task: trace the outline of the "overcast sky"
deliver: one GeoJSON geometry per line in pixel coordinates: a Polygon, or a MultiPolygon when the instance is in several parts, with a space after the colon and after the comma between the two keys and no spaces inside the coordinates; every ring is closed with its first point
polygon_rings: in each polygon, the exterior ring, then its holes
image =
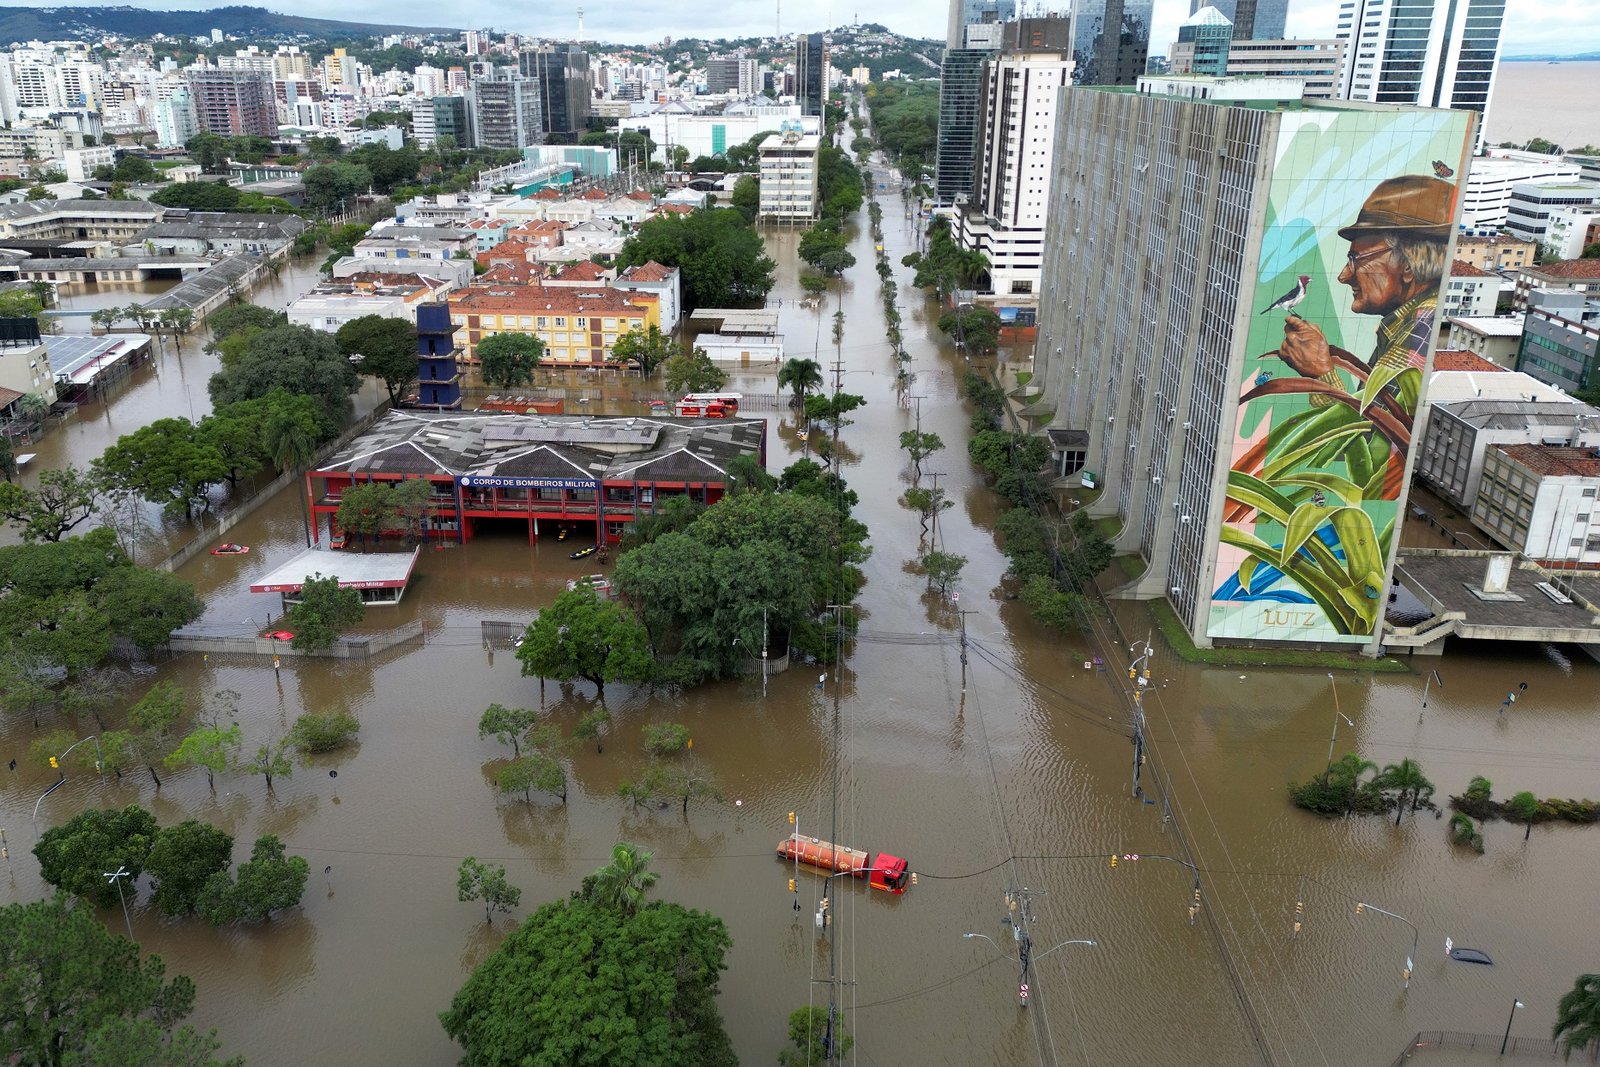
{"type": "MultiPolygon", "coordinates": [[[[434,25],[444,22],[465,27],[487,27],[556,38],[575,37],[579,6],[584,10],[585,39],[629,43],[658,41],[662,36],[731,37],[771,34],[779,24],[778,5],[782,4],[782,32],[820,30],[860,20],[882,23],[895,31],[924,37],[943,38],[948,4],[942,0],[825,0],[820,4],[795,0],[726,0],[713,4],[675,0],[586,0],[562,0],[534,5],[510,4],[500,0],[459,0],[445,5],[433,0],[303,0],[247,0],[282,12],[317,17],[391,24],[434,25]]],[[[1600,3],[1595,0],[1511,0],[1506,21],[1505,53],[1549,52],[1567,54],[1600,49],[1600,3]]],[[[1288,34],[1303,37],[1332,35],[1339,0],[1290,0],[1288,34]]],[[[1153,50],[1162,55],[1188,11],[1189,0],[1155,0],[1153,50]]],[[[155,0],[134,5],[158,9],[206,9],[218,6],[218,0],[155,0]]],[[[1023,0],[1028,6],[1055,7],[1049,0],[1023,0]]]]}

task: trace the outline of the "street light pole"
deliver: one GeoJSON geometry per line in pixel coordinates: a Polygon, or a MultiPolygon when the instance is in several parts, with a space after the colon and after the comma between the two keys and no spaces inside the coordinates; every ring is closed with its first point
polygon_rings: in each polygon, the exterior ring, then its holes
{"type": "Polygon", "coordinates": [[[1505,1053],[1514,1016],[1516,1010],[1525,1006],[1520,1000],[1514,998],[1513,1004],[1508,1015],[1508,1021],[1499,1054],[1503,1056],[1505,1053]]]}
{"type": "Polygon", "coordinates": [[[115,872],[105,872],[104,877],[116,886],[127,926],[130,941],[137,943],[133,933],[124,895],[122,888],[121,880],[132,876],[125,866],[120,866],[115,872]]]}
{"type": "Polygon", "coordinates": [[[1418,724],[1421,724],[1423,720],[1423,711],[1427,706],[1428,693],[1430,686],[1436,682],[1443,688],[1442,678],[1437,670],[1431,670],[1425,681],[1425,687],[1419,712],[1418,724]]]}
{"type": "Polygon", "coordinates": [[[1413,930],[1413,949],[1407,958],[1405,967],[1403,971],[1403,988],[1409,989],[1409,982],[1414,966],[1414,959],[1417,949],[1419,933],[1417,927],[1406,918],[1398,914],[1372,905],[1364,902],[1357,902],[1356,911],[1358,915],[1366,911],[1370,911],[1396,919],[1403,922],[1413,930]]]}
{"type": "Polygon", "coordinates": [[[1330,736],[1325,773],[1330,770],[1336,737],[1338,720],[1342,719],[1353,728],[1355,724],[1339,710],[1336,685],[1334,681],[1334,675],[1329,671],[1330,687],[1333,691],[1336,708],[1330,736]]]}

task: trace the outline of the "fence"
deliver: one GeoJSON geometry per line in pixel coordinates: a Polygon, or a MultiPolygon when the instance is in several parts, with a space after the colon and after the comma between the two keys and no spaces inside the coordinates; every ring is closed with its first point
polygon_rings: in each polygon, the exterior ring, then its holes
{"type": "MultiPolygon", "coordinates": [[[[1507,1040],[1505,1035],[1444,1031],[1426,1031],[1417,1033],[1406,1047],[1393,1062],[1392,1067],[1403,1067],[1416,1053],[1435,1050],[1480,1051],[1498,1056],[1504,1040],[1506,1053],[1527,1057],[1557,1058],[1568,1052],[1562,1042],[1545,1038],[1512,1037],[1507,1040]]],[[[1579,1050],[1569,1054],[1568,1059],[1591,1063],[1600,1062],[1600,1043],[1585,1050],[1579,1050]]]]}
{"type": "Polygon", "coordinates": [[[483,647],[488,650],[507,650],[513,648],[517,640],[525,633],[528,624],[524,623],[490,620],[480,620],[483,647]]]}
{"type": "Polygon", "coordinates": [[[413,621],[391,630],[376,634],[339,638],[329,650],[293,650],[288,642],[265,638],[189,635],[179,631],[170,638],[169,647],[172,652],[198,652],[208,655],[240,655],[331,658],[365,660],[399,645],[425,637],[422,623],[413,621]]]}

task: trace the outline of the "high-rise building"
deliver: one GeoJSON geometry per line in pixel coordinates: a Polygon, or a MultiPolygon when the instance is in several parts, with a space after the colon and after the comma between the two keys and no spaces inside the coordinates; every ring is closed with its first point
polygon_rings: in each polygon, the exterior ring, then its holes
{"type": "Polygon", "coordinates": [[[1173,78],[1144,78],[1138,92],[1084,89],[1061,94],[1035,372],[1063,468],[1102,490],[1090,511],[1122,520],[1114,545],[1147,563],[1135,595],[1166,599],[1198,645],[1278,643],[1377,648],[1413,454],[1410,439],[1438,326],[1438,308],[1459,212],[1459,185],[1435,175],[1435,159],[1460,174],[1470,156],[1475,116],[1463,112],[1302,100],[1289,84],[1260,79],[1173,78]]]}
{"type": "Polygon", "coordinates": [[[800,105],[802,115],[823,115],[827,101],[829,60],[827,47],[823,33],[814,33],[797,37],[796,60],[796,80],[795,95],[800,105]]]}
{"type": "Polygon", "coordinates": [[[815,217],[818,209],[818,155],[822,139],[814,134],[805,134],[795,125],[785,124],[785,128],[768,136],[758,148],[760,185],[759,214],[762,218],[777,221],[806,221],[815,217]]]}
{"type": "Polygon", "coordinates": [[[951,50],[967,49],[966,27],[972,25],[983,25],[1009,22],[1015,18],[1017,9],[1016,0],[950,0],[949,17],[946,47],[951,50]]]}
{"type": "Polygon", "coordinates": [[[1170,54],[1170,69],[1173,74],[1189,73],[1223,77],[1228,74],[1228,62],[1234,29],[1229,19],[1215,6],[1206,6],[1201,8],[1179,26],[1178,39],[1170,54]]]}
{"type": "MultiPolygon", "coordinates": [[[[1506,0],[1352,0],[1341,7],[1336,33],[1347,45],[1341,77],[1341,96],[1353,100],[1411,104],[1429,107],[1468,109],[1486,116],[1498,63],[1506,0]]],[[[1484,123],[1481,118],[1478,126],[1480,139],[1484,123]]]]}
{"type": "Polygon", "coordinates": [[[201,68],[189,70],[187,77],[195,118],[201,129],[224,136],[275,136],[277,132],[276,98],[271,75],[253,71],[235,71],[201,68]]]}
{"type": "Polygon", "coordinates": [[[734,57],[714,57],[707,60],[706,67],[706,90],[708,94],[728,93],[737,91],[739,86],[740,60],[734,57]]]}
{"type": "Polygon", "coordinates": [[[978,136],[980,121],[984,62],[995,54],[992,49],[946,49],[941,66],[941,73],[934,187],[937,200],[949,204],[964,203],[972,194],[975,185],[978,136]]]}
{"type": "Polygon", "coordinates": [[[179,88],[164,98],[157,100],[153,107],[155,125],[157,136],[157,147],[177,147],[185,145],[187,141],[199,132],[194,116],[190,94],[187,88],[179,88]]]}
{"type": "Polygon", "coordinates": [[[1150,43],[1149,39],[1153,0],[1083,0],[1076,5],[1074,38],[1075,83],[1081,85],[1133,85],[1144,72],[1150,43]]]}
{"type": "Polygon", "coordinates": [[[1251,39],[1266,40],[1283,39],[1285,31],[1288,0],[1192,0],[1191,13],[1198,13],[1204,6],[1214,6],[1232,23],[1234,41],[1239,41],[1251,39]]]}
{"type": "Polygon", "coordinates": [[[506,71],[497,77],[477,79],[470,84],[466,100],[474,147],[484,148],[519,149],[542,142],[542,113],[538,81],[506,71]]]}
{"type": "Polygon", "coordinates": [[[1304,96],[1324,99],[1338,96],[1340,69],[1345,43],[1335,39],[1242,39],[1235,36],[1229,47],[1227,70],[1228,76],[1290,77],[1304,80],[1304,96]]]}
{"type": "Polygon", "coordinates": [[[577,134],[587,130],[593,95],[593,77],[587,53],[578,44],[562,43],[519,53],[519,62],[524,75],[537,81],[541,103],[541,127],[546,133],[577,134]]]}
{"type": "Polygon", "coordinates": [[[1071,81],[1069,17],[1024,18],[1002,25],[1003,50],[987,58],[981,76],[975,180],[970,201],[956,215],[956,238],[964,249],[984,254],[989,264],[988,287],[977,294],[980,302],[993,305],[1005,321],[1018,327],[1032,327],[1037,310],[1044,232],[1049,220],[1051,161],[1059,91],[1071,81]]]}

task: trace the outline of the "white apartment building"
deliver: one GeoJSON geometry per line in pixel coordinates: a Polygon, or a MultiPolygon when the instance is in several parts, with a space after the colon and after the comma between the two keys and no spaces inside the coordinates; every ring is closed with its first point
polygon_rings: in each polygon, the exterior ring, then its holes
{"type": "Polygon", "coordinates": [[[1065,85],[1070,85],[1073,61],[1065,51],[1019,51],[1002,53],[985,63],[980,101],[975,193],[957,217],[956,236],[963,248],[985,254],[991,267],[988,292],[978,294],[981,302],[1028,310],[1021,326],[1030,326],[1036,313],[1045,229],[1048,222],[1058,92],[1065,85]]]}
{"type": "Polygon", "coordinates": [[[102,166],[109,166],[116,163],[115,149],[110,146],[96,146],[86,148],[70,149],[63,153],[61,158],[66,176],[69,181],[82,183],[93,179],[95,170],[102,166]]]}
{"type": "Polygon", "coordinates": [[[1350,0],[1341,4],[1335,37],[1347,45],[1341,76],[1340,97],[1353,100],[1471,110],[1480,113],[1477,136],[1480,143],[1499,59],[1502,26],[1506,7],[1504,0],[1350,0]]]}
{"type": "Polygon", "coordinates": [[[1499,276],[1458,259],[1453,265],[1440,300],[1440,325],[1444,326],[1444,316],[1458,316],[1472,318],[1493,316],[1502,284],[1499,276]]]}
{"type": "Polygon", "coordinates": [[[797,129],[790,129],[770,135],[760,146],[760,198],[758,211],[760,218],[775,221],[804,221],[814,218],[818,209],[818,160],[821,138],[813,134],[806,134],[797,129]]]}
{"type": "Polygon", "coordinates": [[[1462,186],[1462,227],[1469,230],[1496,230],[1505,226],[1513,185],[1526,182],[1552,184],[1576,181],[1580,176],[1580,166],[1557,157],[1513,150],[1491,149],[1487,155],[1472,160],[1462,186]]]}
{"type": "Polygon", "coordinates": [[[54,404],[57,397],[56,385],[46,346],[41,342],[0,342],[0,389],[33,396],[46,404],[54,404]]]}
{"type": "Polygon", "coordinates": [[[200,131],[194,115],[191,98],[187,88],[180,86],[163,98],[158,99],[153,108],[158,147],[181,147],[200,131]]]}
{"type": "Polygon", "coordinates": [[[1344,54],[1344,42],[1337,39],[1237,39],[1230,42],[1226,67],[1228,76],[1272,77],[1277,78],[1287,77],[1301,79],[1305,82],[1304,97],[1325,99],[1337,97],[1339,90],[1339,76],[1344,54]]]}

